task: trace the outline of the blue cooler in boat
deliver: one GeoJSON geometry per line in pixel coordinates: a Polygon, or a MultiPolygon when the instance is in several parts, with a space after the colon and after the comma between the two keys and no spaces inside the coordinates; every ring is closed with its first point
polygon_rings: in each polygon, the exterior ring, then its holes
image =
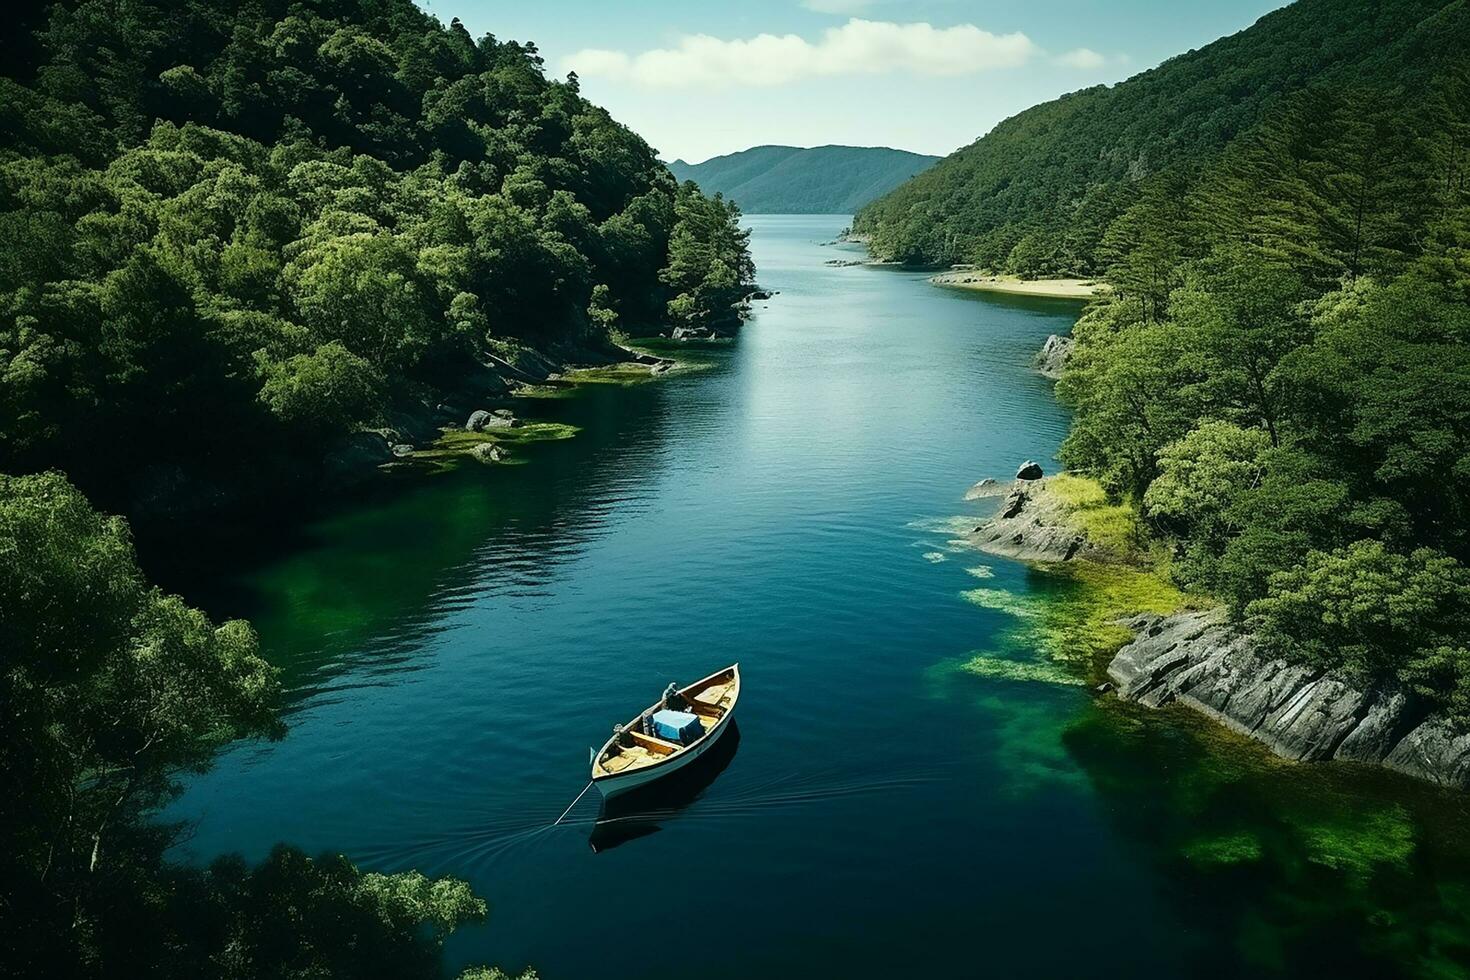
{"type": "Polygon", "coordinates": [[[704,734],[704,730],[698,715],[669,709],[660,709],[652,715],[653,734],[660,738],[683,745],[687,745],[704,734]]]}

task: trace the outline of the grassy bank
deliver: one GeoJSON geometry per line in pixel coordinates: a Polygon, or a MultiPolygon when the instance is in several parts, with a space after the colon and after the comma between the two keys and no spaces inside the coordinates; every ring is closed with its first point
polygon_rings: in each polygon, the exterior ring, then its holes
{"type": "MultiPolygon", "coordinates": [[[[1168,614],[1209,601],[1183,592],[1169,578],[1166,555],[1149,549],[1134,505],[1110,502],[1098,481],[1071,473],[1047,478],[1043,492],[1062,504],[1068,523],[1102,549],[1107,561],[1078,560],[1035,564],[1026,594],[982,586],[962,593],[967,602],[1013,615],[1016,624],[1004,634],[1000,649],[978,652],[962,665],[965,671],[985,676],[1091,685],[1103,680],[1109,660],[1133,636],[1123,622],[1140,613],[1168,614]]],[[[988,578],[988,570],[980,568],[976,577],[988,578]]]]}

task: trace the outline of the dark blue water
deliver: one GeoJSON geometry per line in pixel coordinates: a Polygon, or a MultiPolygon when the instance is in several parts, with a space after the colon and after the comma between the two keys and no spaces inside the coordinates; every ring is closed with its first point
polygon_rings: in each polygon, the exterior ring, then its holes
{"type": "MultiPolygon", "coordinates": [[[[1213,885],[1162,873],[1147,834],[1120,829],[1118,800],[1064,734],[1095,710],[1084,687],[970,677],[954,665],[1014,625],[1013,615],[962,600],[961,592],[981,584],[1025,598],[1040,586],[1023,567],[970,553],[952,539],[984,509],[961,501],[966,486],[1033,456],[1051,466],[1067,417],[1027,362],[1047,335],[1070,327],[1076,304],[942,291],[904,270],[823,265],[853,252],[829,245],[845,217],[752,217],[761,283],[781,293],[759,309],[735,344],[706,353],[707,368],[632,388],[602,387],[530,410],[583,427],[577,439],[535,448],[523,466],[467,469],[347,506],[199,589],[215,615],[249,615],[294,690],[288,738],[276,744],[239,746],[190,786],[175,812],[199,820],[187,853],[201,859],[232,849],[258,858],[276,841],[343,853],[367,868],[459,875],[492,903],[488,923],[459,931],[447,946],[447,964],[536,965],[545,977],[641,977],[687,970],[698,977],[928,975],[1190,975],[1196,950],[1236,948],[1181,907],[1213,885]],[[559,828],[546,827],[586,782],[588,748],[673,680],[686,682],[738,659],[746,676],[737,740],[702,780],[598,830],[592,793],[559,828]],[[1128,935],[1126,957],[1108,955],[1128,935]]],[[[1155,772],[1148,760],[1127,759],[1123,769],[1155,772]]]]}

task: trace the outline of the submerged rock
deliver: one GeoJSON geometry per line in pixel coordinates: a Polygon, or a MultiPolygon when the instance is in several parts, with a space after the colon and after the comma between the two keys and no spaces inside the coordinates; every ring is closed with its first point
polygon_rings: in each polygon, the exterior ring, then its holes
{"type": "Polygon", "coordinates": [[[1282,757],[1299,761],[1340,760],[1381,765],[1444,786],[1470,788],[1470,734],[1459,733],[1443,718],[1415,716],[1409,696],[1396,688],[1364,688],[1324,670],[1262,655],[1253,639],[1228,622],[1222,609],[1162,616],[1139,616],[1129,623],[1137,638],[1120,649],[1107,669],[1119,696],[1155,708],[1177,701],[1265,744],[1282,757]]]}
{"type": "Polygon", "coordinates": [[[486,463],[499,462],[505,459],[507,454],[502,447],[493,443],[481,443],[476,445],[470,450],[470,454],[475,460],[486,463]]]}
{"type": "Polygon", "coordinates": [[[982,499],[1001,495],[1008,492],[1008,485],[1003,485],[993,478],[985,478],[972,486],[966,493],[964,499],[969,500],[982,499]]]}

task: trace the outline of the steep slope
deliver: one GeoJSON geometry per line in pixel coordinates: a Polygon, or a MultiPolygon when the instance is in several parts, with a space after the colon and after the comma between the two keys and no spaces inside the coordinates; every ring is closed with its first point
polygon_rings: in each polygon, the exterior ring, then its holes
{"type": "Polygon", "coordinates": [[[732,327],[753,272],[733,208],[678,184],[644,141],[580,95],[575,79],[548,79],[534,45],[472,37],[457,19],[446,27],[407,0],[345,0],[331,3],[67,0],[27,16],[32,36],[0,47],[0,469],[18,473],[59,468],[110,506],[136,514],[139,500],[255,496],[250,479],[292,481],[374,429],[405,445],[430,415],[460,421],[499,379],[499,367],[541,353],[543,365],[612,355],[615,331],[732,327]],[[109,438],[96,439],[97,417],[109,419],[109,438]]]}
{"type": "Polygon", "coordinates": [[[1396,91],[1421,92],[1426,81],[1463,62],[1470,42],[1470,10],[1464,0],[1303,0],[1262,18],[1249,29],[1173,59],[1117,85],[1080,91],[1028,110],[999,124],[993,131],[861,211],[854,229],[868,235],[878,257],[924,263],[967,261],[1026,274],[1102,272],[1101,240],[1110,224],[1137,199],[1153,177],[1169,170],[1190,171],[1209,164],[1231,143],[1257,126],[1286,96],[1315,85],[1369,88],[1391,99],[1396,91]]]}
{"type": "Polygon", "coordinates": [[[783,146],[762,146],[693,164],[675,161],[668,166],[679,180],[694,180],[708,194],[720,193],[733,200],[747,213],[851,213],[931,166],[940,158],[883,147],[823,146],[809,149],[783,146]]]}

